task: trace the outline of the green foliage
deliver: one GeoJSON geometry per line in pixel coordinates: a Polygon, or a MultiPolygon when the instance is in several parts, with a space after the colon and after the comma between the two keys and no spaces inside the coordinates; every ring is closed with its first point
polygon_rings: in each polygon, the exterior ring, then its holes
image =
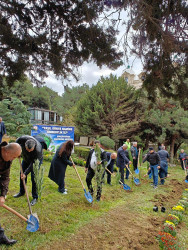
{"type": "Polygon", "coordinates": [[[30,134],[30,131],[31,127],[29,124],[30,114],[27,110],[26,108],[21,101],[16,98],[13,98],[9,99],[4,99],[0,104],[0,113],[1,113],[6,126],[7,134],[8,134],[12,136],[18,137],[24,134],[30,134]]]}
{"type": "Polygon", "coordinates": [[[90,150],[91,149],[87,148],[76,146],[75,148],[74,146],[74,151],[76,155],[85,159],[86,161],[89,154],[90,150]]]}
{"type": "Polygon", "coordinates": [[[128,85],[122,77],[117,78],[116,76],[110,75],[110,77],[104,78],[102,77],[99,82],[88,91],[79,102],[77,108],[77,112],[76,123],[80,131],[84,135],[92,135],[90,136],[105,135],[111,138],[117,139],[114,133],[114,131],[119,124],[125,124],[129,121],[133,121],[135,118],[135,112],[136,106],[135,102],[137,97],[136,96],[136,91],[128,85]]]}
{"type": "Polygon", "coordinates": [[[39,165],[39,161],[37,160],[36,160],[33,165],[34,179],[35,179],[36,187],[37,187],[38,199],[41,200],[42,196],[42,192],[44,188],[43,184],[44,180],[44,170],[45,170],[43,165],[39,165]]]}
{"type": "Polygon", "coordinates": [[[47,72],[53,72],[57,77],[62,76],[63,80],[72,76],[77,79],[78,74],[77,67],[82,65],[86,61],[94,61],[99,66],[106,65],[112,68],[117,68],[121,63],[120,57],[123,55],[115,50],[116,40],[115,36],[117,32],[112,25],[107,27],[98,22],[98,18],[103,11],[104,6],[92,1],[75,1],[71,0],[63,1],[34,1],[28,2],[16,1],[10,1],[2,0],[0,6],[0,35],[1,51],[0,56],[3,75],[7,75],[8,82],[11,86],[14,80],[18,80],[27,72],[32,80],[39,84],[38,76],[42,79],[47,76],[47,72]],[[7,48],[11,52],[7,54],[7,48]]]}
{"type": "Polygon", "coordinates": [[[103,145],[105,148],[110,149],[114,149],[115,143],[112,139],[107,136],[103,136],[99,138],[99,140],[102,146],[103,145]]]}

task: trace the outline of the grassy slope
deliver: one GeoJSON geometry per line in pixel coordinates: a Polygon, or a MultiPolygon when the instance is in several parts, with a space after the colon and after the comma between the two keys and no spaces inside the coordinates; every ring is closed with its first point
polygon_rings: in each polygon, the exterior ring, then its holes
{"type": "MultiPolygon", "coordinates": [[[[45,189],[44,189],[42,201],[37,203],[33,208],[33,212],[37,212],[40,220],[40,230],[35,233],[31,233],[26,230],[26,224],[14,215],[2,208],[0,208],[0,221],[5,230],[7,236],[17,239],[19,242],[10,249],[35,249],[47,246],[50,243],[65,239],[85,225],[93,219],[103,214],[113,208],[124,204],[129,207],[130,210],[141,214],[153,215],[152,209],[154,204],[153,201],[155,195],[165,195],[171,191],[171,187],[166,186],[154,191],[150,186],[147,181],[139,187],[133,186],[133,192],[127,193],[116,184],[116,179],[112,177],[113,186],[104,185],[102,196],[102,200],[99,204],[95,201],[91,206],[86,200],[80,183],[73,168],[69,167],[67,168],[66,177],[66,186],[68,189],[68,195],[63,195],[57,192],[57,185],[47,178],[50,163],[44,162],[45,170],[45,176],[44,181],[45,189]]],[[[6,204],[15,209],[23,215],[25,216],[29,214],[25,196],[17,199],[11,197],[19,190],[19,165],[17,160],[15,160],[11,170],[11,179],[6,204]]],[[[170,168],[171,176],[182,182],[184,175],[183,171],[179,168],[170,168]]],[[[188,232],[186,225],[188,225],[188,216],[185,216],[185,221],[183,225],[180,229],[182,236],[181,235],[182,244],[187,244],[186,240],[186,236],[188,232]]],[[[83,180],[85,180],[84,168],[77,168],[83,180]]],[[[31,183],[29,175],[28,184],[29,194],[31,191],[31,183]]],[[[165,214],[160,213],[156,213],[156,219],[162,216],[165,217],[165,214]]],[[[171,207],[168,208],[168,204],[166,202],[165,205],[170,212],[171,207]]],[[[131,180],[127,184],[132,186],[131,180]]],[[[142,172],[146,172],[145,166],[142,172]]]]}

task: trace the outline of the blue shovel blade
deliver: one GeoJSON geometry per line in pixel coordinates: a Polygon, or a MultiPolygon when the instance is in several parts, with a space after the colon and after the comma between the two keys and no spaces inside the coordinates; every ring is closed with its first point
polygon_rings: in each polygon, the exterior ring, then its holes
{"type": "Polygon", "coordinates": [[[140,185],[140,182],[138,178],[134,178],[134,181],[136,185],[140,185]]]}
{"type": "Polygon", "coordinates": [[[39,228],[39,222],[37,218],[31,214],[29,217],[29,219],[27,221],[27,225],[26,229],[31,232],[36,232],[39,228]]]}
{"type": "Polygon", "coordinates": [[[90,193],[91,192],[86,192],[85,188],[84,190],[84,194],[88,202],[91,203],[93,202],[93,198],[90,193]]]}
{"type": "Polygon", "coordinates": [[[188,180],[185,180],[186,183],[188,183],[188,180]]]}
{"type": "Polygon", "coordinates": [[[139,168],[135,169],[135,174],[139,174],[139,169],[137,169],[139,168]]]}
{"type": "Polygon", "coordinates": [[[129,191],[127,190],[131,190],[131,189],[127,184],[123,184],[123,189],[129,191]]]}

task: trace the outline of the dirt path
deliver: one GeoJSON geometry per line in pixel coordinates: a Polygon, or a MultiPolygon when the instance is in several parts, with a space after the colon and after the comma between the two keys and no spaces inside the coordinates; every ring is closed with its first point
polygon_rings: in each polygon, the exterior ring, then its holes
{"type": "MultiPolygon", "coordinates": [[[[125,204],[111,210],[107,213],[101,217],[93,220],[93,221],[82,228],[75,234],[70,237],[65,241],[65,240],[57,242],[53,244],[44,249],[55,249],[78,250],[82,249],[93,250],[112,250],[121,249],[125,250],[129,249],[140,250],[158,250],[159,248],[158,243],[155,238],[162,225],[164,218],[166,214],[158,216],[153,212],[144,212],[140,210],[136,201],[131,201],[127,206],[126,202],[125,204]]],[[[151,201],[153,205],[164,206],[172,207],[180,198],[184,185],[184,184],[172,179],[170,184],[171,188],[165,195],[156,194],[151,201]]],[[[138,195],[145,195],[145,193],[143,192],[138,195]]]]}

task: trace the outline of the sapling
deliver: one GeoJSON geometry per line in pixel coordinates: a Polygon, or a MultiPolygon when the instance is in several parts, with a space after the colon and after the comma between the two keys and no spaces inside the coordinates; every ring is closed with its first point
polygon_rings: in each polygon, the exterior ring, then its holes
{"type": "Polygon", "coordinates": [[[39,160],[36,160],[33,165],[34,178],[35,180],[38,196],[38,199],[41,200],[42,194],[42,192],[44,188],[43,184],[44,170],[44,166],[40,165],[39,160]]]}

